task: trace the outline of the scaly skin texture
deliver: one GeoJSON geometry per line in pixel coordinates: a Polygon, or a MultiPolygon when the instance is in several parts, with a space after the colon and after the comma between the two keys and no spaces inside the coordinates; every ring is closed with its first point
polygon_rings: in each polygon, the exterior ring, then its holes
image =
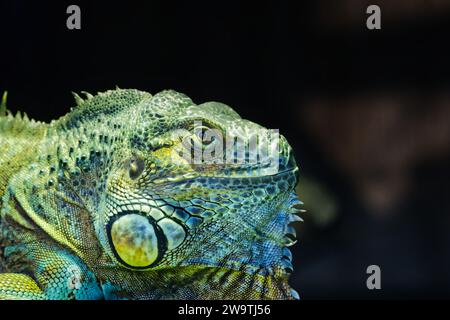
{"type": "Polygon", "coordinates": [[[180,136],[195,138],[195,123],[224,132],[231,132],[246,141],[256,132],[264,132],[264,128],[241,118],[228,106],[214,102],[196,105],[185,95],[172,91],[164,91],[154,95],[142,91],[117,89],[83,99],[76,95],[77,105],[69,114],[49,124],[37,122],[20,115],[12,116],[3,103],[0,112],[0,299],[293,299],[299,296],[288,284],[291,254],[287,247],[294,243],[295,233],[290,223],[300,220],[294,190],[297,180],[297,167],[288,143],[281,136],[279,146],[279,172],[268,175],[263,163],[250,164],[193,164],[178,156],[181,143],[180,136]]]}

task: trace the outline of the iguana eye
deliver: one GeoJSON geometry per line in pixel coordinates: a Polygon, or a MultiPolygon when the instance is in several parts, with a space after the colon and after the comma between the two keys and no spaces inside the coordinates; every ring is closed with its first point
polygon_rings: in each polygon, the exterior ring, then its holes
{"type": "Polygon", "coordinates": [[[119,218],[112,224],[110,233],[111,241],[117,256],[123,263],[131,267],[138,268],[146,268],[153,264],[157,259],[159,255],[159,249],[157,232],[154,227],[147,218],[138,214],[128,214],[119,218]]]}
{"type": "Polygon", "coordinates": [[[134,156],[130,159],[129,163],[128,168],[129,166],[129,174],[130,178],[134,180],[135,179],[139,177],[142,173],[144,169],[145,165],[144,161],[140,158],[136,156],[134,156]]]}

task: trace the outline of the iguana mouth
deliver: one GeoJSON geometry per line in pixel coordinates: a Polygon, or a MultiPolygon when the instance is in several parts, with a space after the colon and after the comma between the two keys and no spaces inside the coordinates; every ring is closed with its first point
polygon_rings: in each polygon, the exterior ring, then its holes
{"type": "Polygon", "coordinates": [[[128,214],[139,214],[149,218],[156,223],[164,219],[171,219],[181,224],[185,224],[190,230],[200,225],[203,220],[203,216],[190,213],[186,210],[178,206],[170,205],[161,200],[156,201],[143,199],[138,202],[131,203],[119,206],[118,208],[109,210],[111,218],[108,222],[109,225],[116,217],[128,214]],[[152,203],[151,205],[147,203],[152,203]]]}

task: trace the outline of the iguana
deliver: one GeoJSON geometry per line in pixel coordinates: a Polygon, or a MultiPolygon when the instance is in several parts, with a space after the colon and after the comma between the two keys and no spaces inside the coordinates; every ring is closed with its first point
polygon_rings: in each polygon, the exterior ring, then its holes
{"type": "MultiPolygon", "coordinates": [[[[19,113],[15,117],[6,107],[6,95],[0,109],[0,299],[297,299],[299,294],[288,285],[289,274],[292,270],[290,246],[295,242],[295,231],[291,223],[302,220],[297,215],[299,202],[294,193],[298,172],[291,147],[281,135],[277,147],[278,172],[270,173],[265,162],[258,159],[256,163],[192,162],[179,155],[185,141],[200,141],[201,150],[216,141],[205,137],[205,129],[231,133],[247,143],[255,132],[269,133],[267,129],[243,119],[229,106],[216,102],[209,102],[197,105],[186,95],[168,90],[153,95],[136,89],[117,89],[94,95],[83,92],[83,98],[74,93],[77,105],[66,115],[49,123],[35,121],[19,113]]],[[[231,148],[239,144],[233,141],[231,148]]]]}

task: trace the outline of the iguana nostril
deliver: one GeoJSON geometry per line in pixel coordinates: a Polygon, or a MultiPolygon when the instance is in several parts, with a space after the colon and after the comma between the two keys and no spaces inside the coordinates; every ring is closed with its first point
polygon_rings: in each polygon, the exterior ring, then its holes
{"type": "Polygon", "coordinates": [[[120,259],[131,267],[146,267],[151,265],[158,257],[158,239],[154,228],[147,218],[137,214],[128,214],[121,217],[112,224],[111,231],[111,239],[115,250],[120,259]]]}

